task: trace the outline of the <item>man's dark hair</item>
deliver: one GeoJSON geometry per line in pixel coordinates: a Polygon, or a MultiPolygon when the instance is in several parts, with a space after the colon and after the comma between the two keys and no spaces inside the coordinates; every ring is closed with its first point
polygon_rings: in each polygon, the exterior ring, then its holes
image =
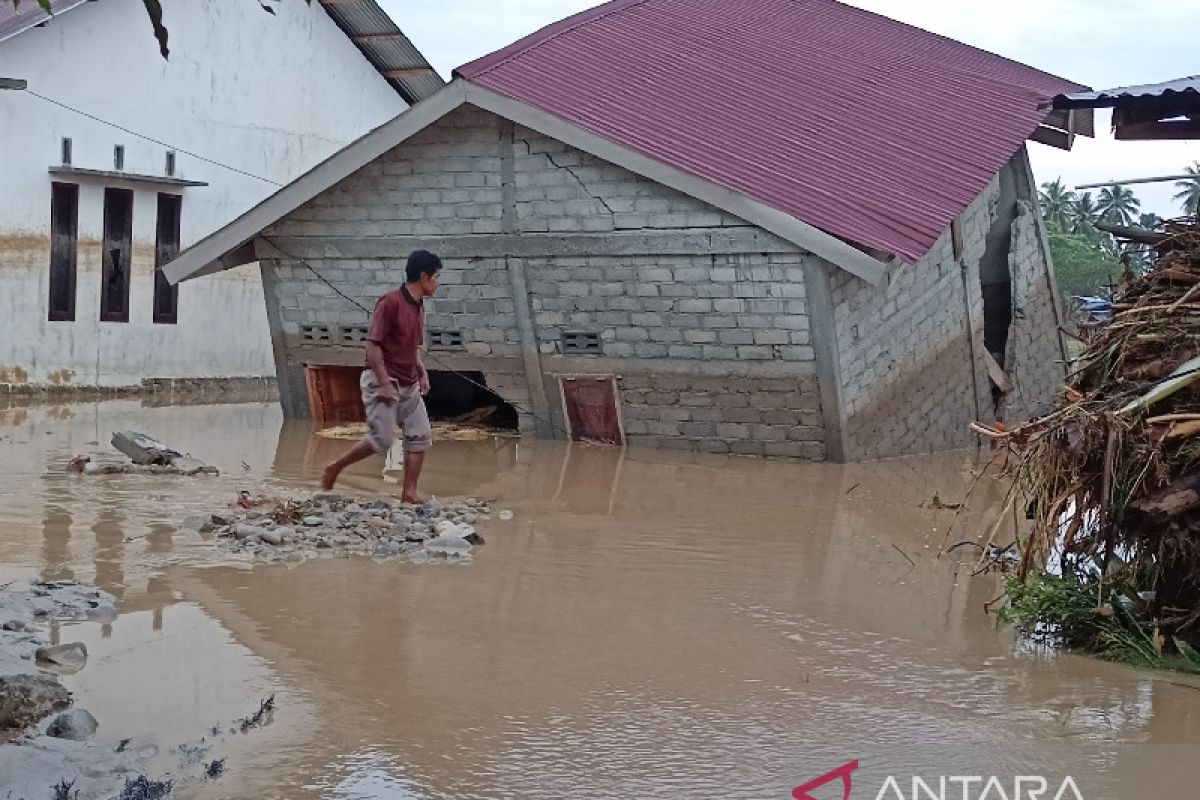
{"type": "Polygon", "coordinates": [[[424,275],[436,274],[442,270],[442,262],[438,256],[426,250],[416,250],[408,257],[406,267],[406,280],[410,283],[415,283],[424,275]]]}

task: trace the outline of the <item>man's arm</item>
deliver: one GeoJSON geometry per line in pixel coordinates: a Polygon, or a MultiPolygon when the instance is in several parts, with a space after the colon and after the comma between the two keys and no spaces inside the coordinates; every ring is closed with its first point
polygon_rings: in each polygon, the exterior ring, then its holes
{"type": "Polygon", "coordinates": [[[420,395],[427,395],[430,390],[430,384],[427,370],[423,362],[422,350],[418,349],[417,354],[417,362],[419,370],[419,376],[418,380],[420,395]]]}
{"type": "Polygon", "coordinates": [[[379,388],[378,394],[381,399],[396,401],[398,396],[387,372],[382,349],[377,342],[368,341],[366,347],[366,362],[368,367],[376,376],[379,388]]]}

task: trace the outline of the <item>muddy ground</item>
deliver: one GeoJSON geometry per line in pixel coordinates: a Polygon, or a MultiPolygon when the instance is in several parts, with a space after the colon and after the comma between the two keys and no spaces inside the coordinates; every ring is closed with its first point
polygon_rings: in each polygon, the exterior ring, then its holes
{"type": "MultiPolygon", "coordinates": [[[[511,440],[443,441],[429,456],[424,489],[446,503],[475,497],[514,514],[475,520],[483,539],[469,563],[431,564],[367,555],[269,563],[239,557],[183,522],[230,507],[241,492],[283,496],[314,491],[320,465],[347,445],[283,420],[273,403],[152,407],[126,399],[69,405],[9,405],[0,411],[0,581],[75,580],[116,596],[117,618],[64,620],[45,626],[49,640],[86,644],[88,665],[60,680],[101,725],[87,746],[109,752],[131,738],[147,776],[176,781],[175,796],[186,798],[787,798],[799,784],[858,758],[854,796],[874,797],[886,775],[1073,775],[1087,800],[1194,794],[1193,758],[1200,754],[1200,689],[1186,677],[1157,675],[1021,646],[982,609],[1002,591],[998,576],[968,577],[975,558],[935,558],[954,513],[930,501],[958,499],[971,479],[971,453],[852,466],[799,464],[511,440]],[[220,476],[79,475],[63,469],[74,455],[103,450],[113,430],[143,430],[220,468],[220,476]],[[272,694],[277,704],[264,725],[229,733],[272,694]],[[216,760],[225,768],[211,780],[196,768],[216,760]]],[[[368,502],[396,494],[398,477],[378,459],[348,471],[339,490],[368,502]]],[[[989,525],[1001,487],[984,484],[957,523],[962,538],[980,537],[989,525]]],[[[17,786],[12,774],[0,774],[0,798],[17,786]]]]}

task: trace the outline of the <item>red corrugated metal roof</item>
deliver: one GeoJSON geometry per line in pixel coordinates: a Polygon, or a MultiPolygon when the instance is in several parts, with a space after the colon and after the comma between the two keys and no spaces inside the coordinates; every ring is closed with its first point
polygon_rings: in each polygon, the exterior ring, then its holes
{"type": "Polygon", "coordinates": [[[460,68],[456,73],[477,85],[530,104],[665,163],[737,191],[844,239],[914,260],[924,256],[950,221],[963,211],[1036,128],[1048,111],[1038,107],[1054,95],[1083,88],[1077,84],[888,18],[826,0],[617,0],[550,26],[510,46],[460,68]]]}

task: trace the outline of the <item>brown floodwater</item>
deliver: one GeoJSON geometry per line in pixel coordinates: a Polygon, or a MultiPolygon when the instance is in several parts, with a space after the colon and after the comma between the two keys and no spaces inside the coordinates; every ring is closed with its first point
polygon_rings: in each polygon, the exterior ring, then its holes
{"type": "MultiPolygon", "coordinates": [[[[1085,798],[1195,797],[1200,740],[1200,683],[1022,646],[983,609],[1003,590],[997,575],[969,577],[976,552],[936,559],[955,512],[928,507],[933,496],[958,501],[971,481],[972,453],[856,465],[820,465],[511,440],[440,442],[429,456],[422,489],[441,498],[480,497],[514,516],[479,523],[486,542],[467,566],[345,559],[251,567],[219,561],[212,545],[179,525],[187,515],[222,510],[241,489],[267,493],[315,488],[319,466],[348,444],[314,435],[306,424],[285,423],[274,404],[148,407],[129,399],[91,403],[0,407],[0,582],[30,576],[91,582],[119,597],[115,622],[61,625],[55,638],[88,644],[90,663],[65,683],[100,722],[99,744],[146,736],[159,742],[158,769],[174,769],[173,750],[245,715],[273,692],[278,707],[269,725],[208,744],[205,759],[226,758],[226,773],[215,781],[183,783],[176,796],[187,798],[790,798],[794,787],[858,758],[851,798],[876,798],[887,775],[899,775],[907,799],[912,776],[1001,776],[1011,794],[1012,775],[1043,775],[1054,790],[1070,774],[1085,798]],[[141,430],[220,467],[221,477],[83,476],[63,470],[72,455],[106,452],[112,431],[141,430]]],[[[984,482],[956,523],[952,541],[985,536],[1003,491],[984,482]]],[[[339,489],[367,497],[392,496],[399,486],[378,459],[349,470],[339,489]]],[[[816,800],[843,797],[833,782],[811,793],[816,800]]],[[[975,800],[980,785],[945,796],[975,800]]]]}

